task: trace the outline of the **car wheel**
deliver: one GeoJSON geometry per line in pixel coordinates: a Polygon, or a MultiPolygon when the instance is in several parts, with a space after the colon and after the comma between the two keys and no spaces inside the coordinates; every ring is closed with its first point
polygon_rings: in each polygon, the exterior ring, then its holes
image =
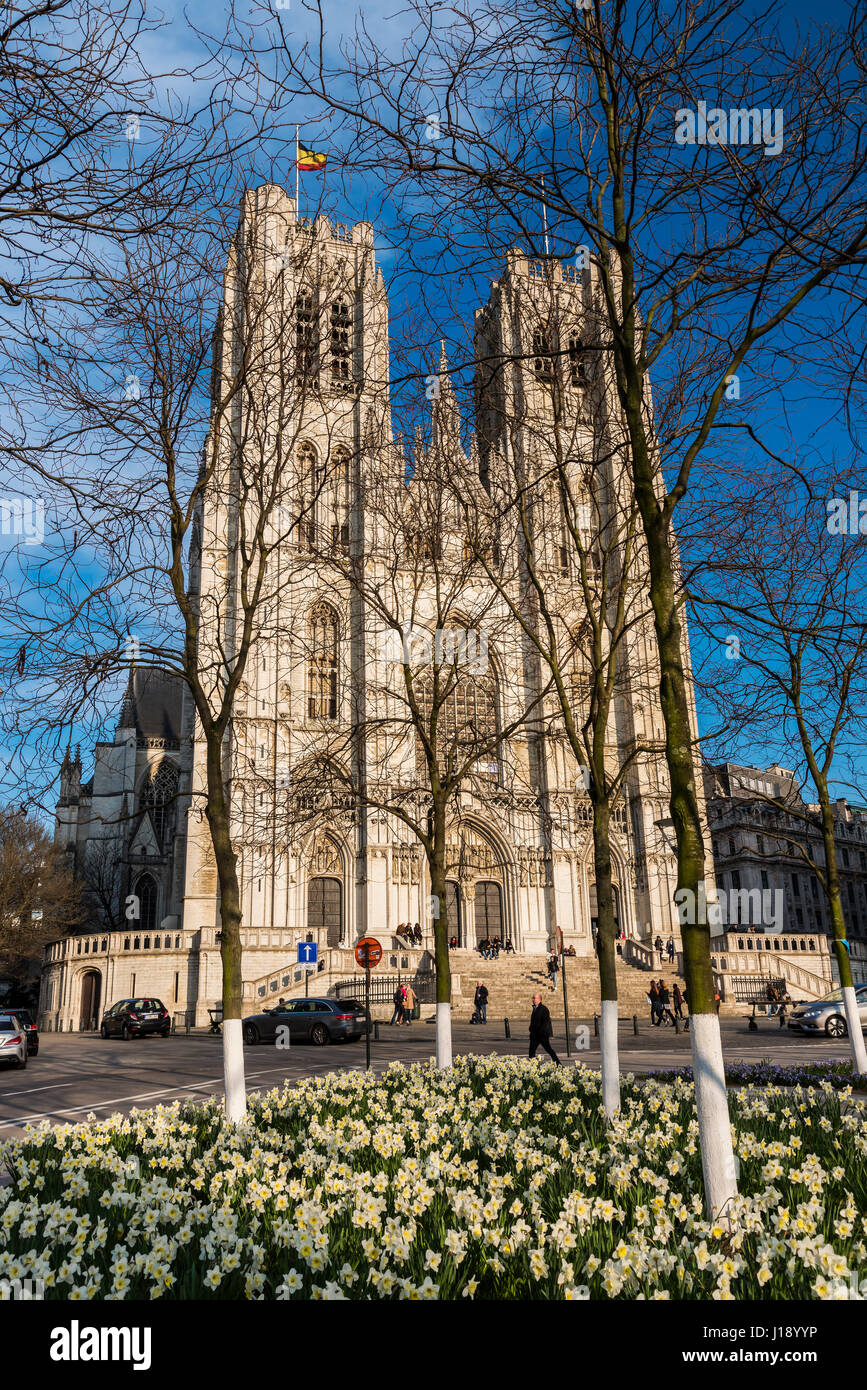
{"type": "Polygon", "coordinates": [[[105,1024],[102,1024],[100,1030],[100,1035],[103,1040],[108,1039],[108,1030],[105,1024]]]}
{"type": "Polygon", "coordinates": [[[311,1030],[310,1038],[313,1043],[318,1046],[325,1045],[329,1040],[329,1033],[327,1028],[322,1024],[315,1024],[311,1030]]]}
{"type": "Polygon", "coordinates": [[[121,1033],[122,1040],[126,1042],[130,1041],[131,1035],[130,1031],[129,1026],[125,1023],[122,1028],[121,1033]]]}
{"type": "Polygon", "coordinates": [[[251,1045],[257,1045],[261,1039],[257,1027],[252,1024],[247,1024],[244,1029],[244,1038],[247,1044],[251,1045]]]}
{"type": "Polygon", "coordinates": [[[162,1030],[161,1035],[164,1039],[169,1037],[170,1033],[170,1028],[165,1028],[167,1029],[162,1030]]]}
{"type": "Polygon", "coordinates": [[[827,1036],[833,1038],[841,1038],[847,1036],[847,1026],[844,1018],[839,1015],[833,1015],[827,1021],[825,1025],[825,1031],[827,1036]]]}
{"type": "Polygon", "coordinates": [[[23,1057],[19,1057],[16,1062],[16,1067],[19,1069],[25,1068],[27,1065],[27,1053],[25,1048],[25,1052],[23,1057]]]}

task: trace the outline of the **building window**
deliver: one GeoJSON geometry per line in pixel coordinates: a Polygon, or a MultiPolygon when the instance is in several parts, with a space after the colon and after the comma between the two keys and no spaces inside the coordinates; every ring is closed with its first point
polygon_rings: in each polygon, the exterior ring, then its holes
{"type": "Polygon", "coordinates": [[[761,885],[762,889],[769,889],[769,884],[768,875],[766,871],[762,870],[761,873],[761,885]]]}
{"type": "Polygon", "coordinates": [[[729,855],[733,857],[736,855],[735,841],[730,837],[729,842],[729,855]]]}
{"type": "Polygon", "coordinates": [[[572,335],[569,339],[568,355],[569,359],[570,383],[572,387],[579,387],[585,385],[587,381],[586,365],[583,344],[578,336],[572,335]]]}
{"type": "Polygon", "coordinates": [[[349,514],[350,510],[351,461],[349,452],[344,446],[338,446],[331,455],[328,483],[329,498],[328,513],[328,520],[330,527],[330,541],[332,551],[348,552],[350,540],[349,514]]]}
{"type": "Polygon", "coordinates": [[[350,307],[344,299],[337,299],[332,303],[330,321],[331,384],[339,390],[347,390],[351,384],[352,374],[352,317],[350,307]]]}
{"type": "Polygon", "coordinates": [[[552,382],[554,378],[554,369],[550,337],[546,332],[540,330],[533,333],[533,346],[534,372],[537,380],[546,383],[552,382]]]}
{"type": "Polygon", "coordinates": [[[179,972],[174,972],[174,1002],[177,1003],[179,996],[179,972]]]}
{"type": "Polygon", "coordinates": [[[801,898],[801,893],[800,880],[798,874],[792,874],[792,885],[794,896],[799,899],[801,898]]]}
{"type": "Polygon", "coordinates": [[[310,656],[308,671],[308,717],[312,719],[337,719],[337,692],[339,645],[338,622],[336,613],[327,604],[318,604],[312,609],[309,622],[310,656]]]}
{"type": "Polygon", "coordinates": [[[296,379],[303,384],[314,388],[318,386],[318,355],[319,349],[316,305],[312,294],[302,294],[297,298],[295,309],[296,335],[296,379]]]}
{"type": "Polygon", "coordinates": [[[178,790],[179,772],[177,765],[163,758],[156,771],[150,768],[141,786],[139,802],[140,810],[149,812],[151,820],[160,849],[164,848],[169,831],[174,819],[173,813],[178,790]]]}
{"type": "MultiPolygon", "coordinates": [[[[138,880],[134,891],[139,900],[140,921],[140,928],[144,932],[153,930],[156,924],[157,908],[157,885],[151,874],[144,874],[138,880]]],[[[139,938],[136,938],[136,949],[139,949],[139,938]]]]}
{"type": "MultiPolygon", "coordinates": [[[[497,686],[495,677],[489,672],[480,676],[465,675],[450,681],[448,669],[441,668],[440,683],[448,693],[440,695],[437,729],[437,755],[444,761],[454,756],[459,762],[471,757],[475,750],[478,754],[471,768],[472,774],[488,782],[498,783],[500,775],[498,744],[497,686]]],[[[422,717],[428,726],[433,709],[433,674],[427,671],[416,681],[416,689],[422,717]]],[[[418,757],[423,760],[423,752],[419,744],[418,757]]]]}

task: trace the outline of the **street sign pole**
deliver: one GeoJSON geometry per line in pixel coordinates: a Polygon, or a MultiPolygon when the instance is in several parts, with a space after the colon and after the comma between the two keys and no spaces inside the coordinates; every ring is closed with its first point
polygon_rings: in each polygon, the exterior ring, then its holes
{"type": "Polygon", "coordinates": [[[564,941],[562,929],[558,927],[559,942],[564,1006],[564,1017],[566,1036],[566,1047],[567,1057],[571,1056],[570,1028],[569,1023],[566,971],[565,963],[566,957],[564,941]]]}
{"type": "Polygon", "coordinates": [[[367,1018],[366,1037],[366,1070],[370,1070],[370,1033],[371,1029],[370,1010],[370,948],[368,944],[365,950],[366,967],[365,978],[365,1005],[367,1018]]]}
{"type": "Polygon", "coordinates": [[[305,999],[309,998],[309,986],[310,970],[305,971],[305,999]]]}
{"type": "Polygon", "coordinates": [[[561,956],[561,971],[563,991],[564,1010],[566,1037],[566,1047],[567,1057],[571,1056],[570,1027],[569,1022],[566,971],[565,963],[566,957],[564,951],[561,956]]]}

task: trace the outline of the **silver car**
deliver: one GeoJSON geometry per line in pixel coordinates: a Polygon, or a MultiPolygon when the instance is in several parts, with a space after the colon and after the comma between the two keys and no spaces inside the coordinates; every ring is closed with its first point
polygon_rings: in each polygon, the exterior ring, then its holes
{"type": "Polygon", "coordinates": [[[12,1062],[18,1068],[25,1067],[27,1063],[28,1044],[26,1031],[20,1023],[16,1015],[10,1013],[0,1014],[0,1062],[12,1062]]]}
{"type": "MultiPolygon", "coordinates": [[[[844,1012],[842,990],[838,988],[823,998],[815,1001],[806,1001],[796,1006],[788,1017],[788,1028],[810,1034],[823,1032],[827,1037],[834,1038],[846,1037],[848,1031],[844,1012]]],[[[867,983],[854,987],[863,1031],[867,1030],[867,983]]]]}

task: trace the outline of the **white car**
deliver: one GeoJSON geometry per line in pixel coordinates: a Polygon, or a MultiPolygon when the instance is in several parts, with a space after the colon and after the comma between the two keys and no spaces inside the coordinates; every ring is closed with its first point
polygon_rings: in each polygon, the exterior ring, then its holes
{"type": "Polygon", "coordinates": [[[21,1068],[27,1066],[27,1054],[28,1048],[26,1032],[15,1014],[0,1014],[0,1062],[12,1062],[16,1067],[21,1068]]]}

